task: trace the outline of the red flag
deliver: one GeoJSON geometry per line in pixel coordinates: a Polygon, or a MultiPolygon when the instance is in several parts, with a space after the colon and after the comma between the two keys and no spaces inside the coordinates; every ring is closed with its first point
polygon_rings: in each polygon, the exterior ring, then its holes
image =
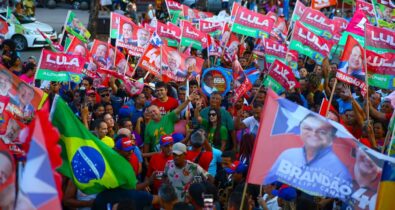
{"type": "Polygon", "coordinates": [[[312,8],[317,9],[315,10],[319,10],[326,7],[333,6],[337,5],[337,0],[312,0],[311,4],[312,8]]]}
{"type": "Polygon", "coordinates": [[[271,66],[269,70],[269,75],[278,82],[283,87],[287,90],[300,87],[299,83],[295,77],[291,68],[282,62],[278,60],[275,60],[271,66]]]}

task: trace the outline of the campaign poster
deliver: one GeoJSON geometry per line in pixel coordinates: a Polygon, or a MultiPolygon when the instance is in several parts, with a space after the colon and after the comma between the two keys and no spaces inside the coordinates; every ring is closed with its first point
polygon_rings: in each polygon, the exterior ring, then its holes
{"type": "Polygon", "coordinates": [[[97,65],[101,68],[107,68],[107,65],[111,65],[110,50],[109,44],[106,42],[100,41],[95,39],[91,48],[91,54],[93,59],[97,65]]]}
{"type": "Polygon", "coordinates": [[[160,70],[161,64],[161,51],[160,47],[155,47],[155,46],[151,44],[150,43],[142,56],[138,65],[137,66],[142,68],[143,69],[156,77],[161,78],[161,74],[160,70]]]}
{"type": "Polygon", "coordinates": [[[131,20],[127,17],[118,13],[112,12],[110,18],[111,18],[110,27],[110,38],[112,39],[116,39],[119,35],[119,31],[118,31],[121,20],[122,18],[122,22],[127,22],[131,20]]]}
{"type": "Polygon", "coordinates": [[[376,13],[377,21],[379,26],[391,29],[395,29],[395,4],[390,0],[389,1],[385,0],[372,0],[372,2],[374,9],[376,13]]]}
{"type": "Polygon", "coordinates": [[[167,41],[167,45],[173,47],[177,47],[179,44],[181,37],[181,29],[177,26],[171,23],[163,24],[165,23],[158,22],[157,25],[156,31],[158,35],[159,36],[163,39],[166,39],[167,41]]]}
{"type": "Polygon", "coordinates": [[[88,42],[89,39],[91,35],[89,31],[85,28],[84,24],[78,19],[73,11],[69,10],[66,20],[65,26],[65,30],[72,35],[77,37],[84,42],[88,42]]]}
{"type": "Polygon", "coordinates": [[[239,34],[256,38],[261,38],[259,37],[263,36],[267,39],[269,37],[274,25],[274,20],[267,16],[251,11],[244,7],[239,7],[239,8],[236,13],[234,22],[233,22],[231,30],[233,32],[239,34]]]}
{"type": "Polygon", "coordinates": [[[119,33],[116,42],[117,47],[121,47],[127,49],[130,55],[139,57],[143,54],[145,49],[148,45],[150,40],[151,35],[149,31],[149,30],[146,29],[135,24],[130,20],[128,20],[120,19],[119,28],[119,33]]]}
{"type": "Polygon", "coordinates": [[[265,102],[265,107],[261,114],[260,128],[257,137],[260,141],[255,143],[252,155],[252,160],[247,177],[247,182],[260,185],[270,184],[277,181],[287,184],[311,195],[330,198],[336,198],[343,201],[345,209],[358,209],[371,210],[375,208],[378,188],[381,178],[384,161],[389,161],[393,166],[395,159],[368,148],[355,139],[341,124],[337,123],[277,95],[269,89],[265,102]]]}
{"type": "Polygon", "coordinates": [[[74,36],[71,41],[66,50],[66,53],[71,55],[82,56],[82,57],[87,58],[89,54],[89,50],[87,48],[86,44],[84,43],[76,37],[74,36]]]}
{"type": "Polygon", "coordinates": [[[218,91],[222,96],[223,98],[230,90],[230,84],[232,80],[232,77],[231,70],[220,67],[211,67],[213,68],[205,69],[203,72],[201,84],[203,93],[208,96],[210,96],[214,91],[218,91]]]}
{"type": "MultiPolygon", "coordinates": [[[[338,72],[342,72],[341,73],[352,77],[357,79],[361,81],[365,81],[364,55],[364,50],[362,46],[351,36],[349,36],[345,45],[342,57],[338,67],[338,72]]],[[[343,78],[337,78],[339,79],[344,80],[343,78]]]]}

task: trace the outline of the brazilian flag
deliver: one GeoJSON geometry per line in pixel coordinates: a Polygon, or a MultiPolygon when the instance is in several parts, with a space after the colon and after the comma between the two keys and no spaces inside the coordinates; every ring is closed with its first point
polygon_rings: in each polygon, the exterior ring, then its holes
{"type": "Polygon", "coordinates": [[[61,166],[58,170],[59,172],[73,180],[78,189],[87,194],[96,194],[106,189],[110,189],[120,187],[133,190],[136,186],[136,177],[132,168],[128,161],[111,148],[106,145],[90,132],[79,120],[61,97],[57,95],[54,100],[51,111],[52,124],[57,127],[61,136],[60,143],[62,150],[61,154],[63,162],[61,166]]]}

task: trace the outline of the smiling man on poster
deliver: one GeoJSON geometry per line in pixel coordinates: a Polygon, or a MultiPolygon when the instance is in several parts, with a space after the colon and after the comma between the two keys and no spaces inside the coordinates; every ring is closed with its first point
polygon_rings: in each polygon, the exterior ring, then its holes
{"type": "Polygon", "coordinates": [[[279,181],[287,183],[295,187],[303,189],[316,195],[318,191],[322,195],[331,195],[334,197],[343,197],[337,194],[348,195],[351,191],[351,182],[352,178],[347,168],[337,156],[332,149],[332,144],[336,137],[337,129],[331,125],[328,121],[324,120],[313,114],[308,114],[300,123],[300,137],[304,145],[300,148],[293,148],[283,151],[272,166],[271,170],[265,180],[265,183],[271,183],[275,181],[279,181]]]}

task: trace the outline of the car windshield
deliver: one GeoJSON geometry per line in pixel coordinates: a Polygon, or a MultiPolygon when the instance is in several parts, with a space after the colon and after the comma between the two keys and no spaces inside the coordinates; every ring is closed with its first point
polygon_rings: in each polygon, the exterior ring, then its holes
{"type": "Polygon", "coordinates": [[[36,22],[35,21],[31,19],[31,18],[27,16],[14,13],[15,16],[21,24],[30,23],[36,22]]]}

